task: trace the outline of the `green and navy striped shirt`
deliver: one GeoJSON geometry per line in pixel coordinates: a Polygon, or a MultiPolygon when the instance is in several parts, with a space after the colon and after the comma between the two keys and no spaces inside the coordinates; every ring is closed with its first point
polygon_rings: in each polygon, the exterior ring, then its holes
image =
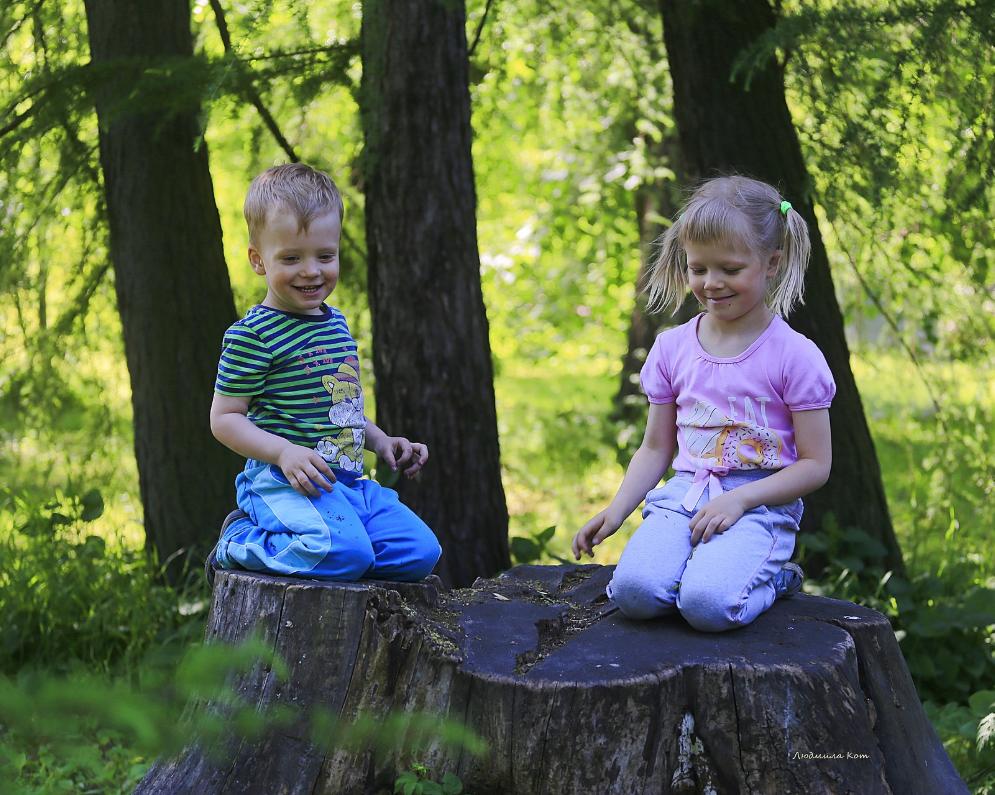
{"type": "Polygon", "coordinates": [[[225,332],[215,389],[218,394],[249,399],[248,418],[258,427],[300,445],[316,450],[335,469],[362,474],[365,419],[357,347],[342,312],[322,304],[322,315],[293,314],[263,306],[254,306],[225,332]]]}

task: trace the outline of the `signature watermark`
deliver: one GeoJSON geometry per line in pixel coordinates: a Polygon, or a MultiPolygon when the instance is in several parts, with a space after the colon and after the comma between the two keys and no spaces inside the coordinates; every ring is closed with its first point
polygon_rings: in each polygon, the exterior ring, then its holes
{"type": "Polygon", "coordinates": [[[796,751],[789,754],[790,760],[870,760],[870,755],[865,753],[848,751],[824,753],[816,752],[804,752],[796,751]]]}

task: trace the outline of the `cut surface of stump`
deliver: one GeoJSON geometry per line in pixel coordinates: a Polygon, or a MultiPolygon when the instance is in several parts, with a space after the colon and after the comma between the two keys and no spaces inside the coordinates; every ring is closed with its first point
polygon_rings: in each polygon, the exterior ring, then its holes
{"type": "Polygon", "coordinates": [[[395,776],[416,761],[427,765],[436,779],[453,772],[470,793],[626,793],[967,793],[927,719],[888,621],[877,612],[847,602],[803,595],[781,600],[750,626],[718,635],[694,631],[679,616],[641,622],[625,619],[603,593],[613,567],[593,566],[520,566],[465,590],[443,591],[438,584],[331,583],[236,572],[218,572],[207,640],[235,643],[255,631],[287,662],[291,674],[283,682],[261,666],[237,682],[240,695],[262,708],[276,704],[325,708],[346,718],[426,711],[461,722],[487,742],[487,752],[477,756],[437,744],[413,753],[401,743],[389,754],[313,746],[306,723],[281,727],[255,742],[234,742],[225,761],[210,761],[196,746],[152,768],[137,792],[392,793],[395,776]]]}

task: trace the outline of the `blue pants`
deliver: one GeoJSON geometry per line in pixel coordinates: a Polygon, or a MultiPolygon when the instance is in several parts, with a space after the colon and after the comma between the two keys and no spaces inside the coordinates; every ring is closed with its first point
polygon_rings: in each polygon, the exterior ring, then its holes
{"type": "Polygon", "coordinates": [[[363,578],[402,581],[418,581],[430,574],[441,554],[441,547],[429,527],[398,499],[397,493],[374,482],[336,471],[338,479],[331,492],[320,491],[318,497],[305,497],[291,488],[279,467],[250,459],[236,480],[237,506],[249,516],[235,521],[225,529],[216,552],[220,567],[352,582],[363,578]]]}
{"type": "MultiPolygon", "coordinates": [[[[626,617],[647,620],[678,611],[694,628],[704,631],[722,631],[749,624],[772,605],[776,597],[772,579],[791,557],[802,512],[802,500],[779,506],[758,506],[748,511],[724,533],[712,537],[708,542],[691,547],[689,520],[709,499],[706,490],[692,512],[680,505],[692,484],[690,472],[681,474],[647,494],[642,523],[623,551],[607,593],[626,617]]],[[[764,469],[731,473],[722,478],[723,490],[727,490],[772,473],[764,469]]]]}

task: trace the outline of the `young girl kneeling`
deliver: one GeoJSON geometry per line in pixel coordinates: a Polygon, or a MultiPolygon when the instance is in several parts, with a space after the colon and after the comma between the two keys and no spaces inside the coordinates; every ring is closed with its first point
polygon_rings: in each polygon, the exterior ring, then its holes
{"type": "Polygon", "coordinates": [[[693,627],[706,631],[723,631],[751,623],[778,598],[801,589],[801,568],[789,562],[802,512],[801,497],[827,482],[832,452],[828,412],[836,388],[825,359],[814,343],[790,328],[783,318],[801,299],[810,249],[806,222],[772,186],[739,176],[711,179],[697,190],[662,239],[648,278],[649,311],[679,307],[689,289],[705,310],[689,322],[659,334],[640,374],[650,405],[644,438],[611,504],[585,524],[572,541],[576,559],[614,533],[645,496],[644,520],[625,548],[606,592],[626,617],[648,620],[678,610],[693,627]],[[672,463],[677,474],[663,486],[655,488],[672,463]]]}

